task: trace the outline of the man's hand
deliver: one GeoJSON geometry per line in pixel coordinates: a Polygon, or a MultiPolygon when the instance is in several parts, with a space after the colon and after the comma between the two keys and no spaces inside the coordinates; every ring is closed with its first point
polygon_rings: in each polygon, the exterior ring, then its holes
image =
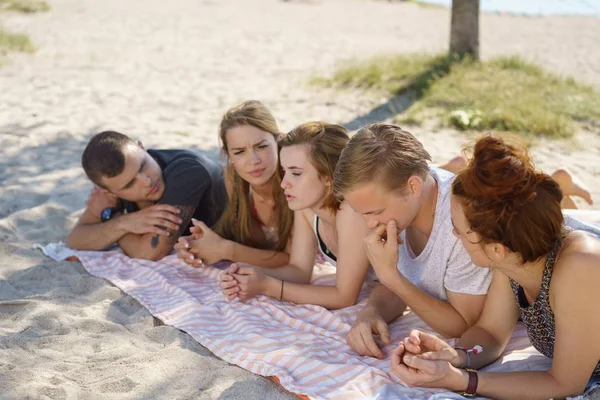
{"type": "Polygon", "coordinates": [[[102,210],[109,207],[117,207],[119,201],[118,198],[107,190],[95,185],[90,192],[89,196],[85,203],[87,208],[93,216],[100,220],[102,210]]]}
{"type": "Polygon", "coordinates": [[[351,348],[360,355],[375,357],[380,359],[384,359],[384,354],[376,343],[373,334],[378,334],[383,344],[388,345],[390,342],[390,335],[388,325],[385,321],[373,308],[366,306],[362,311],[358,313],[357,317],[346,339],[351,348]]]}
{"type": "Polygon", "coordinates": [[[179,216],[180,212],[180,208],[166,204],[157,204],[138,211],[120,216],[120,223],[122,228],[128,232],[140,235],[149,233],[153,233],[165,236],[170,236],[171,232],[178,232],[183,221],[179,216]]]}
{"type": "Polygon", "coordinates": [[[371,231],[364,240],[367,256],[377,275],[383,284],[389,278],[399,274],[397,267],[399,256],[398,249],[399,239],[395,220],[391,220],[385,225],[379,225],[371,230],[371,231]]]}

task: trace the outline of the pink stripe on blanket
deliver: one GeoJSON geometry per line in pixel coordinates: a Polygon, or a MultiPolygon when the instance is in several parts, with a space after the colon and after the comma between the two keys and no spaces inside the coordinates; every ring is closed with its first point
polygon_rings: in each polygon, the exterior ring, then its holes
{"type": "MultiPolygon", "coordinates": [[[[356,313],[361,309],[373,286],[369,283],[363,286],[360,297],[363,303],[341,310],[330,311],[322,307],[310,305],[296,305],[262,296],[244,301],[235,300],[230,302],[223,296],[218,285],[219,274],[225,265],[195,269],[183,264],[174,255],[157,262],[132,259],[117,251],[106,252],[81,252],[76,255],[90,274],[106,279],[137,300],[159,319],[186,332],[220,358],[260,375],[277,377],[281,385],[291,392],[314,399],[361,399],[370,398],[427,399],[445,391],[436,389],[408,388],[389,372],[390,356],[383,360],[359,356],[350,349],[345,340],[356,313]]],[[[519,324],[503,358],[487,368],[496,371],[511,369],[543,369],[549,367],[549,361],[530,346],[524,327],[519,324]],[[513,360],[522,360],[514,365],[513,360]]],[[[393,343],[384,349],[389,356],[395,345],[414,328],[430,330],[415,314],[409,312],[391,325],[393,343]]],[[[313,275],[313,283],[324,285],[333,284],[335,269],[329,265],[318,264],[313,275]]],[[[454,393],[446,393],[443,397],[462,398],[454,393]]]]}

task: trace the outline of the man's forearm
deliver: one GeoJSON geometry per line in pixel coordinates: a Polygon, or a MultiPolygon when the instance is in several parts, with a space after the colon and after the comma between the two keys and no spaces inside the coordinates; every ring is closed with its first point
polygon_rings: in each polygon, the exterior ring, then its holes
{"type": "Polygon", "coordinates": [[[103,250],[109,247],[121,239],[127,232],[122,226],[119,220],[122,217],[117,217],[106,222],[84,223],[78,222],[66,239],[67,246],[76,250],[89,250],[94,251],[103,250]]]}
{"type": "Polygon", "coordinates": [[[446,337],[459,337],[469,328],[468,324],[458,311],[450,304],[444,301],[438,299],[428,294],[416,286],[403,276],[399,274],[394,279],[386,282],[385,285],[404,301],[411,309],[418,316],[433,329],[437,332],[446,337]]]}
{"type": "Polygon", "coordinates": [[[381,283],[375,287],[369,297],[365,308],[371,308],[374,310],[388,323],[394,320],[403,314],[406,308],[406,303],[396,294],[384,285],[381,283]]]}
{"type": "Polygon", "coordinates": [[[122,250],[129,256],[133,258],[138,258],[156,261],[164,257],[170,253],[181,234],[183,233],[191,218],[195,209],[193,206],[185,206],[162,204],[158,204],[138,212],[129,214],[133,220],[128,220],[130,224],[141,226],[147,233],[142,234],[130,233],[122,237],[118,242],[122,250]],[[155,212],[159,213],[158,219],[162,219],[172,227],[168,229],[159,223],[149,224],[140,223],[140,218],[148,218],[153,215],[156,220],[155,212]],[[174,214],[178,214],[178,217],[170,220],[160,216],[164,211],[157,210],[160,208],[169,208],[168,213],[174,214]]]}
{"type": "Polygon", "coordinates": [[[151,260],[155,261],[160,259],[169,254],[173,247],[174,243],[169,237],[162,236],[150,233],[141,235],[132,233],[130,233],[123,236],[118,242],[119,246],[128,257],[151,260]]]}

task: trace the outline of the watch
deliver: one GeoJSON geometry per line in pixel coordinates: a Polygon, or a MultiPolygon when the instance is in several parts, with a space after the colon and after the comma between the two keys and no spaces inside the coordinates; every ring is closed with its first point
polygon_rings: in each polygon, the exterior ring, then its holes
{"type": "Polygon", "coordinates": [[[476,393],[478,385],[478,376],[477,371],[474,370],[469,368],[465,368],[468,374],[468,385],[466,391],[462,392],[459,392],[459,394],[465,397],[473,397],[477,396],[477,393],[476,393]]]}
{"type": "Polygon", "coordinates": [[[119,209],[114,207],[105,207],[101,212],[100,216],[101,222],[105,222],[109,220],[115,216],[118,211],[119,213],[119,209]]]}

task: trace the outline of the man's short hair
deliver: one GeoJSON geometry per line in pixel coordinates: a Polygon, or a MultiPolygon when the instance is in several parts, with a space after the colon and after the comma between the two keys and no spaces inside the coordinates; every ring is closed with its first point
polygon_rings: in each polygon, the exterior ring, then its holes
{"type": "Polygon", "coordinates": [[[387,191],[405,192],[407,182],[412,175],[419,175],[424,181],[429,171],[428,163],[431,159],[429,154],[414,136],[397,125],[375,122],[367,125],[359,130],[350,140],[342,152],[336,167],[334,175],[334,192],[338,199],[343,200],[345,194],[354,190],[358,187],[373,181],[387,191]]]}
{"type": "Polygon", "coordinates": [[[104,131],[93,136],[83,152],[82,159],[82,165],[85,172],[89,179],[97,185],[103,187],[102,180],[103,177],[114,177],[122,173],[125,165],[125,157],[124,150],[127,145],[135,144],[135,142],[127,136],[118,132],[112,131],[104,131]]]}

